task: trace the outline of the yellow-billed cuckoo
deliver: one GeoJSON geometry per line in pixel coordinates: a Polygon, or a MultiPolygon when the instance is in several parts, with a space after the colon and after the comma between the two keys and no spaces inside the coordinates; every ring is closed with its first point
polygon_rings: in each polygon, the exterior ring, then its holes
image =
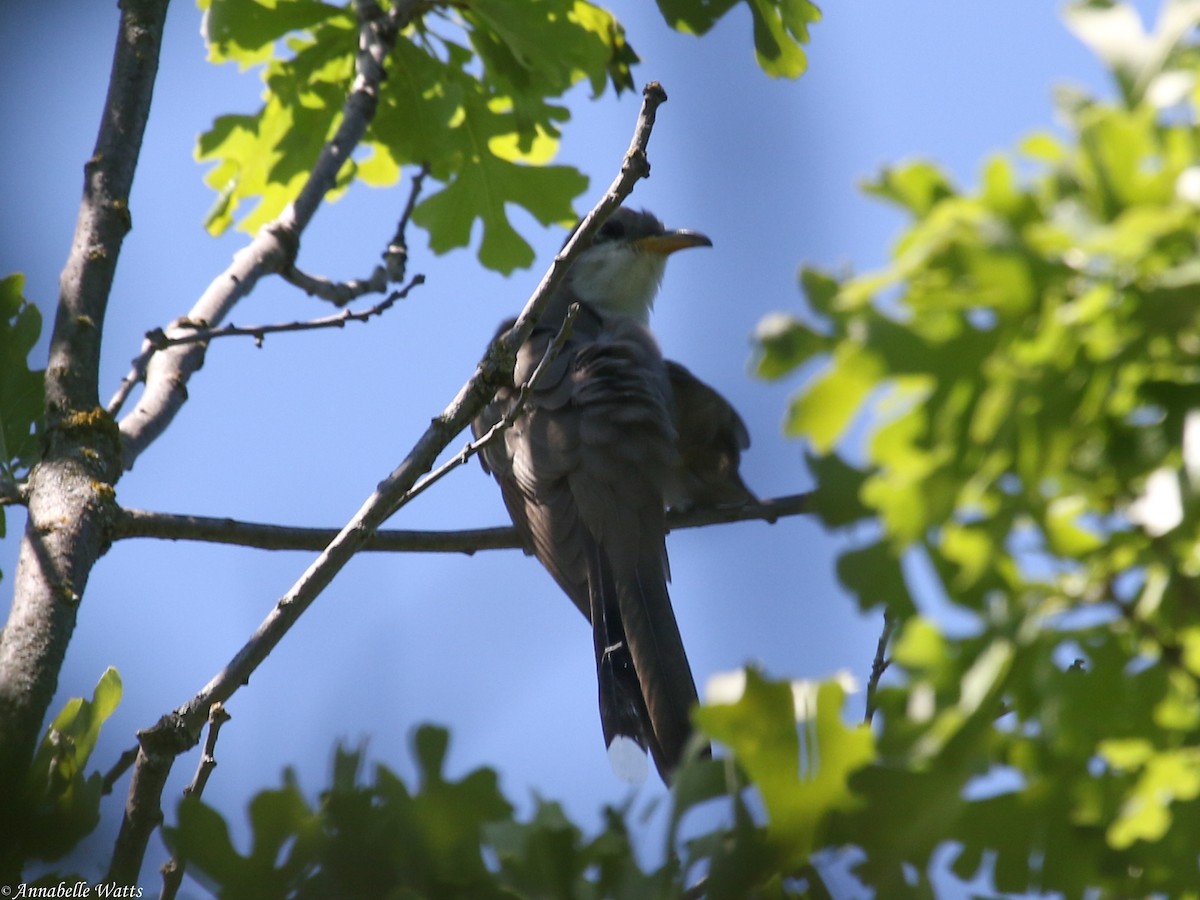
{"type": "Polygon", "coordinates": [[[602,728],[615,771],[630,781],[643,778],[647,748],[665,781],[679,762],[691,732],[689,710],[698,697],[667,590],[669,575],[665,545],[665,507],[738,504],[754,499],[738,474],[740,451],[750,444],[743,422],[725,399],[678,364],[664,360],[646,324],[670,253],[687,247],[712,246],[708,238],[695,232],[666,230],[652,214],[621,208],[610,217],[573,264],[527,341],[519,349],[512,384],[503,387],[472,425],[476,436],[483,434],[511,410],[520,387],[540,363],[574,301],[582,306],[569,337],[540,379],[515,423],[481,453],[484,466],[499,482],[507,508],[522,539],[593,626],[602,728]]]}

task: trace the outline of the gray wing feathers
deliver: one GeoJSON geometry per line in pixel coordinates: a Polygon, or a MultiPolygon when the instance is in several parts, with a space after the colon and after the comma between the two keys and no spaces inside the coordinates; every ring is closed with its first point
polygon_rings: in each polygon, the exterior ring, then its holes
{"type": "MultiPolygon", "coordinates": [[[[695,687],[668,594],[664,520],[667,492],[683,481],[676,428],[698,429],[680,420],[672,382],[683,377],[665,364],[651,335],[641,326],[629,320],[604,321],[588,312],[577,319],[575,332],[546,372],[514,426],[484,452],[482,461],[500,482],[506,505],[522,538],[593,625],[603,726],[608,743],[617,734],[627,734],[649,749],[665,778],[679,761],[690,733],[689,710],[696,701],[695,687]]],[[[514,379],[518,384],[536,368],[555,332],[542,325],[520,349],[514,379]]],[[[476,434],[483,432],[515,403],[515,389],[505,386],[475,423],[476,434]]],[[[680,367],[690,398],[719,396],[680,367]]],[[[724,444],[732,426],[725,416],[709,443],[724,444]]],[[[731,439],[744,445],[744,426],[722,399],[742,434],[731,439]]]]}
{"type": "Polygon", "coordinates": [[[742,481],[739,471],[741,452],[750,446],[749,434],[740,416],[725,398],[679,363],[667,360],[666,364],[674,406],[674,421],[678,435],[679,458],[668,491],[669,506],[679,509],[710,506],[734,506],[755,501],[755,496],[742,481]]]}

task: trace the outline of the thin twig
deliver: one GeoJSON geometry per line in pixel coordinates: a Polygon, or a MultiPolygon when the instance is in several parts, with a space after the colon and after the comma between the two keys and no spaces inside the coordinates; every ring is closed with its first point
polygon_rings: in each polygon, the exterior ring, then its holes
{"type": "Polygon", "coordinates": [[[28,500],[26,492],[27,485],[10,477],[6,474],[0,474],[0,506],[13,505],[22,505],[27,504],[28,500]]]}
{"type": "Polygon", "coordinates": [[[341,307],[368,293],[385,293],[389,284],[403,282],[405,275],[408,255],[406,231],[428,172],[428,165],[422,164],[412,178],[407,200],[393,236],[382,253],[383,264],[376,266],[368,278],[339,282],[306,273],[293,263],[280,273],[283,278],[309,295],[318,297],[341,307]]]}
{"type": "Polygon", "coordinates": [[[136,385],[144,381],[149,360],[156,351],[151,343],[144,338],[138,354],[131,361],[130,370],[122,378],[116,390],[105,407],[110,416],[115,418],[120,412],[136,385]]]}
{"type": "Polygon", "coordinates": [[[883,620],[884,624],[878,641],[866,690],[866,704],[864,722],[870,725],[876,709],[875,701],[880,679],[890,664],[890,659],[886,656],[891,637],[895,627],[896,621],[890,612],[885,612],[883,620]]]}
{"type": "Polygon", "coordinates": [[[135,763],[138,753],[138,749],[136,745],[123,751],[117,761],[103,777],[101,788],[101,796],[108,796],[112,791],[116,782],[135,763]]]}
{"type": "Polygon", "coordinates": [[[397,224],[394,235],[382,255],[385,267],[391,280],[395,282],[402,281],[405,276],[408,254],[407,229],[413,214],[425,180],[429,173],[429,165],[424,162],[413,176],[408,197],[397,224]]]}
{"type": "MultiPolygon", "coordinates": [[[[183,796],[201,796],[212,772],[216,766],[215,749],[221,727],[232,718],[221,703],[215,703],[210,709],[208,719],[208,731],[204,748],[193,779],[183,790],[183,796]]],[[[182,882],[187,864],[176,855],[172,856],[161,868],[163,884],[159,900],[173,900],[177,895],[182,882]]]]}
{"type": "Polygon", "coordinates": [[[274,333],[298,332],[332,328],[343,328],[347,322],[365,322],[376,316],[381,316],[399,300],[404,299],[413,288],[424,283],[424,276],[417,275],[401,289],[393,292],[381,302],[363,310],[344,310],[339,313],[307,321],[251,326],[241,326],[229,325],[216,328],[196,327],[188,332],[169,337],[159,328],[145,336],[158,350],[190,343],[206,342],[219,338],[235,336],[246,336],[253,337],[257,345],[261,346],[266,335],[274,333]]]}
{"type": "Polygon", "coordinates": [[[637,180],[647,175],[646,148],[657,107],[667,99],[660,85],[653,83],[645,88],[634,139],[618,174],[606,194],[567,241],[509,332],[495,339],[475,371],[440,415],[436,416],[399,466],[383,480],[339,533],[289,589],[236,654],[192,698],[138,735],[141,746],[130,784],[130,795],[107,879],[135,884],[149,838],[160,820],[162,791],[175,758],[197,744],[203,724],[213,704],[228,701],[248,680],[297,621],[365,543],[421,476],[430,469],[445,447],[474,419],[512,368],[517,348],[528,336],[559,283],[601,223],[628,196],[637,180]]]}
{"type": "Polygon", "coordinates": [[[202,321],[186,318],[177,319],[165,328],[157,328],[145,333],[141,351],[131,362],[131,367],[106,408],[110,415],[116,415],[137,383],[144,380],[150,362],[154,355],[169,348],[195,344],[205,345],[215,338],[234,336],[250,336],[260,347],[266,334],[304,331],[340,327],[351,321],[366,321],[387,311],[397,300],[405,298],[410,290],[424,282],[424,276],[418,275],[400,290],[393,293],[376,305],[360,311],[344,310],[340,313],[312,320],[268,325],[211,327],[202,321]]]}
{"type": "Polygon", "coordinates": [[[558,356],[573,330],[573,325],[581,310],[579,303],[572,303],[557,334],[547,348],[538,364],[525,383],[521,385],[518,396],[511,409],[483,435],[465,445],[462,450],[419,481],[397,501],[397,508],[410,502],[454,469],[465,464],[495,439],[499,434],[513,426],[527,403],[529,395],[539,385],[550,365],[558,356]]]}
{"type": "MultiPolygon", "coordinates": [[[[135,509],[123,509],[115,513],[112,536],[116,539],[150,538],[224,544],[266,550],[299,551],[321,551],[338,535],[338,528],[300,527],[241,521],[229,518],[169,514],[135,509]]],[[[521,546],[512,526],[451,531],[379,530],[361,547],[363,551],[386,552],[453,552],[471,555],[480,550],[515,548],[521,546]]]]}

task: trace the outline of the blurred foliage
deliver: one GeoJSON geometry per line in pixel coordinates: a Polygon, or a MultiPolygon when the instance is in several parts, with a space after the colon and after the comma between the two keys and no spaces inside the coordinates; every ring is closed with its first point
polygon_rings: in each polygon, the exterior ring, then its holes
{"type": "MultiPolygon", "coordinates": [[[[809,41],[808,26],[820,20],[821,13],[815,5],[805,0],[745,0],[752,16],[756,56],[761,68],[772,77],[797,78],[807,70],[807,59],[802,46],[809,41]]],[[[665,20],[676,30],[696,35],[706,34],[740,0],[656,0],[665,20]]]]}
{"type": "MultiPolygon", "coordinates": [[[[479,257],[484,266],[506,272],[533,263],[533,250],[507,220],[509,206],[521,207],[543,225],[574,221],[573,199],[585,190],[588,180],[574,167],[549,164],[570,111],[560,102],[574,85],[585,81],[595,99],[610,85],[618,92],[634,87],[631,66],[639,61],[613,14],[586,0],[539,0],[517,4],[499,0],[424,3],[386,63],[388,74],[381,86],[377,111],[359,150],[340,171],[337,194],[356,179],[377,187],[394,185],[404,165],[424,165],[443,187],[417,205],[414,221],[429,232],[431,248],[440,253],[469,244],[475,221],[483,223],[479,257]]],[[[199,140],[197,159],[214,164],[205,180],[219,195],[206,225],[217,234],[235,222],[250,233],[279,214],[299,192],[321,148],[341,124],[343,101],[354,79],[359,32],[354,3],[336,5],[312,0],[200,0],[211,61],[263,67],[264,104],[255,115],[222,115],[199,140]]],[[[820,14],[808,0],[744,0],[752,11],[756,52],[763,69],[773,76],[797,77],[804,71],[808,27],[820,14]]],[[[702,35],[739,0],[659,0],[664,17],[674,28],[702,35]]]]}
{"type": "Polygon", "coordinates": [[[727,759],[688,759],[677,777],[662,863],[648,870],[638,862],[627,823],[630,809],[604,809],[602,830],[588,839],[557,804],[536,796],[531,816],[522,821],[499,791],[496,772],[480,768],[455,781],[443,773],[449,734],[427,725],[414,734],[414,754],[418,767],[415,792],[386,767],[377,765],[369,782],[362,779],[362,752],[336,751],[331,787],[311,806],[290,771],[280,789],[260,792],[249,804],[250,852],[239,853],[220,814],[193,796],[180,801],[176,825],[164,829],[168,845],[195,878],[224,900],[287,898],[559,898],[641,900],[684,896],[689,889],[709,898],[828,896],[823,882],[808,857],[826,841],[833,812],[856,808],[846,776],[873,756],[873,740],[867,726],[849,727],[842,722],[843,692],[839,685],[791,685],[748,672],[736,674],[737,696],[699,710],[700,726],[730,747],[727,759]],[[712,802],[723,803],[733,823],[694,835],[683,823],[712,802]],[[758,824],[752,809],[766,807],[766,823],[758,824]]]}
{"type": "Polygon", "coordinates": [[[859,805],[836,814],[827,834],[837,845],[861,848],[855,875],[887,896],[930,893],[935,856],[949,860],[953,875],[1001,892],[1200,897],[1196,837],[1200,832],[1200,219],[1200,46],[1195,39],[1200,3],[1169,0],[1150,34],[1126,4],[1091,2],[1069,7],[1066,22],[1114,73],[1115,102],[1063,90],[1059,96],[1064,133],[1037,132],[1015,154],[986,161],[976,190],[963,191],[932,163],[914,162],[885,170],[866,190],[901,209],[910,220],[883,270],[844,279],[806,268],[801,280],[811,314],[770,317],[760,328],[758,370],[774,378],[802,367],[811,375],[790,405],[785,428],[811,444],[818,513],[829,528],[847,528],[855,543],[839,559],[838,576],[864,609],[885,608],[900,623],[888,675],[878,694],[877,757],[849,780],[859,805]]]}
{"type": "Polygon", "coordinates": [[[103,779],[99,772],[84,773],[97,741],[101,727],[116,708],[122,696],[122,682],[116,669],[110,667],[102,675],[90,699],[71,698],[50,724],[37,750],[26,780],[25,796],[21,800],[25,809],[5,810],[0,819],[0,838],[6,855],[22,859],[55,860],[65,855],[98,824],[103,779]]]}
{"type": "MultiPolygon", "coordinates": [[[[35,461],[38,448],[36,429],[41,417],[44,397],[43,370],[30,370],[27,361],[41,334],[42,320],[38,309],[23,297],[24,276],[18,273],[0,279],[0,481],[13,485],[35,461]]],[[[0,539],[5,535],[4,508],[0,505],[0,539]]]]}

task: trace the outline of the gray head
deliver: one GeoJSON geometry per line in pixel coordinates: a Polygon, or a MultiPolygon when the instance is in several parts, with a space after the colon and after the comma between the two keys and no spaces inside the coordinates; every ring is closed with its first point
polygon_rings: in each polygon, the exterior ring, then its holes
{"type": "Polygon", "coordinates": [[[646,323],[662,279],[667,258],[672,252],[690,247],[712,246],[711,240],[701,233],[684,230],[669,230],[651,213],[623,207],[613,213],[597,232],[591,246],[576,259],[568,275],[568,282],[575,296],[589,304],[604,316],[627,316],[646,323]]]}

